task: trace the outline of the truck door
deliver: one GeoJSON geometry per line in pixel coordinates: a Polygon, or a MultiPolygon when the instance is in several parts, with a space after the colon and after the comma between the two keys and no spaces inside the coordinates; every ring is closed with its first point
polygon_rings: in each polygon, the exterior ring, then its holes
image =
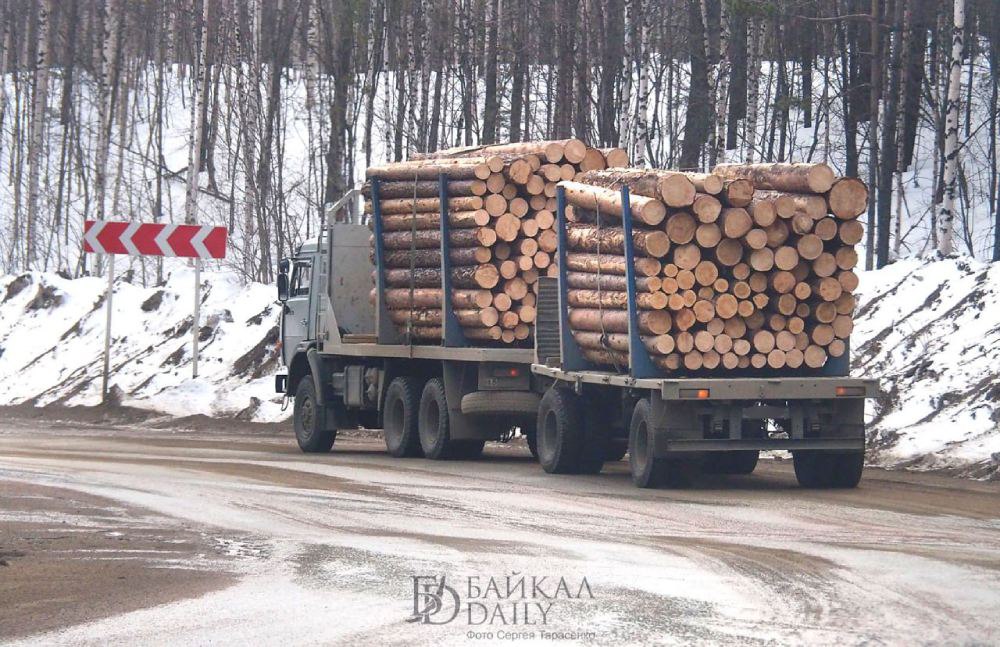
{"type": "Polygon", "coordinates": [[[283,360],[287,366],[299,344],[307,338],[309,330],[310,304],[310,291],[312,280],[312,261],[308,258],[298,258],[293,261],[291,277],[289,282],[288,299],[285,303],[282,321],[282,346],[283,360]]]}

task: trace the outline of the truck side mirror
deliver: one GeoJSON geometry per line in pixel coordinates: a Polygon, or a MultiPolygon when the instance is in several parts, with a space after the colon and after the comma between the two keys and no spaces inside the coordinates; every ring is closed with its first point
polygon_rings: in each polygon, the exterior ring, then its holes
{"type": "Polygon", "coordinates": [[[277,275],[277,280],[278,301],[283,303],[287,301],[289,297],[289,281],[287,272],[282,272],[277,275]]]}

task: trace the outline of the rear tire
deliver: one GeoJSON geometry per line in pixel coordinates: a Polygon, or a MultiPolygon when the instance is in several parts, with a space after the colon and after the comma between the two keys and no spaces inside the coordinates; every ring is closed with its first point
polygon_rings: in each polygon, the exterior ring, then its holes
{"type": "Polygon", "coordinates": [[[537,431],[536,426],[538,422],[532,422],[521,425],[520,430],[525,437],[526,444],[532,456],[536,460],[538,460],[537,431]]]}
{"type": "Polygon", "coordinates": [[[333,445],[337,434],[336,423],[333,412],[319,405],[317,401],[316,389],[311,375],[306,375],[299,383],[296,390],[293,413],[293,425],[297,441],[301,450],[306,453],[324,453],[329,452],[333,445]]]}
{"type": "Polygon", "coordinates": [[[384,405],[383,424],[383,433],[388,453],[395,457],[418,457],[422,455],[417,426],[418,404],[418,383],[414,378],[405,376],[393,379],[386,392],[384,405]]]}
{"type": "Polygon", "coordinates": [[[830,452],[800,451],[793,454],[793,464],[796,477],[800,485],[807,488],[827,488],[848,489],[856,487],[859,483],[863,472],[864,460],[864,453],[859,451],[838,453],[830,452]]]}
{"type": "Polygon", "coordinates": [[[578,397],[571,391],[567,389],[552,387],[543,396],[539,407],[536,438],[539,463],[547,473],[566,474],[577,473],[580,469],[580,460],[584,436],[580,402],[578,397]]]}
{"type": "Polygon", "coordinates": [[[445,460],[453,458],[472,458],[482,453],[483,441],[453,441],[450,437],[450,419],[445,388],[442,378],[433,378],[425,384],[420,399],[418,422],[419,441],[425,457],[434,460],[445,460]]]}
{"type": "Polygon", "coordinates": [[[731,475],[747,475],[752,473],[758,464],[759,456],[759,450],[735,450],[720,452],[709,452],[705,460],[704,467],[706,472],[731,475]]]}
{"type": "Polygon", "coordinates": [[[607,441],[604,458],[606,462],[617,462],[622,460],[628,451],[628,438],[613,437],[607,441]]]}
{"type": "Polygon", "coordinates": [[[651,423],[651,406],[648,399],[642,398],[636,403],[630,423],[629,452],[629,462],[633,483],[639,488],[652,488],[661,486],[672,487],[685,487],[690,485],[700,470],[700,457],[696,454],[682,457],[658,458],[654,456],[654,435],[651,423]]]}

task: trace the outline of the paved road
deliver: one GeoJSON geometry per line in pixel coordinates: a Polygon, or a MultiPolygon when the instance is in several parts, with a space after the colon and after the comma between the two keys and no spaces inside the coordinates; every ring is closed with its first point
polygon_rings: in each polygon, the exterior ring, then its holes
{"type": "Polygon", "coordinates": [[[996,642],[1000,637],[1000,485],[870,470],[858,491],[812,492],[796,488],[789,463],[768,461],[751,477],[714,478],[685,491],[638,491],[631,486],[625,463],[610,465],[601,476],[559,477],[545,475],[521,447],[490,446],[483,461],[442,463],[388,458],[376,438],[342,438],[329,456],[301,456],[288,432],[241,426],[179,428],[121,427],[20,418],[2,412],[0,437],[0,639],[55,644],[126,642],[132,644],[231,642],[391,644],[492,644],[519,639],[540,644],[779,642],[839,643],[996,642]],[[407,622],[414,614],[414,576],[433,578],[419,580],[417,622],[407,622]]]}

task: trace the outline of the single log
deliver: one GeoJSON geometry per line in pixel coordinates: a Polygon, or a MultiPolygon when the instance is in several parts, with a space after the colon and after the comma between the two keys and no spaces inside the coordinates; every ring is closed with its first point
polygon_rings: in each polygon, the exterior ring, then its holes
{"type": "Polygon", "coordinates": [[[700,224],[695,231],[695,240],[700,247],[709,249],[717,246],[722,239],[722,232],[718,225],[714,223],[700,224]]]}
{"type": "Polygon", "coordinates": [[[737,179],[724,181],[724,186],[723,190],[719,195],[720,201],[730,207],[745,208],[752,202],[755,190],[754,184],[747,180],[737,179]]]}
{"type": "Polygon", "coordinates": [[[507,183],[506,177],[501,173],[492,173],[486,181],[488,193],[497,194],[501,194],[503,191],[507,183]]]}
{"type": "Polygon", "coordinates": [[[795,313],[798,302],[798,300],[794,294],[794,288],[793,292],[781,294],[777,300],[777,306],[778,312],[782,315],[789,316],[795,313]]]}
{"type": "Polygon", "coordinates": [[[678,268],[686,270],[693,270],[701,260],[701,249],[696,245],[690,244],[681,245],[674,248],[673,255],[674,263],[678,268]]]}
{"type": "Polygon", "coordinates": [[[537,236],[539,229],[537,222],[534,218],[521,218],[521,234],[532,239],[537,236]]]}
{"type": "MultiPolygon", "coordinates": [[[[384,297],[387,307],[391,309],[407,308],[411,307],[420,308],[440,308],[442,301],[442,290],[438,288],[414,288],[412,300],[410,290],[405,288],[386,289],[384,297]]],[[[485,308],[493,304],[493,295],[487,290],[460,290],[452,290],[451,301],[452,307],[461,309],[474,308],[485,308]]]]}
{"type": "Polygon", "coordinates": [[[697,191],[705,194],[716,195],[720,193],[723,189],[723,179],[717,175],[706,173],[686,172],[685,174],[689,180],[693,183],[697,191]]]}
{"type": "Polygon", "coordinates": [[[786,356],[785,352],[776,348],[767,354],[766,359],[768,367],[775,369],[780,369],[786,366],[786,356]]]}
{"type": "Polygon", "coordinates": [[[693,204],[696,191],[695,186],[685,174],[669,171],[645,169],[623,169],[617,168],[604,171],[592,171],[580,173],[580,182],[618,190],[627,185],[631,194],[662,200],[669,207],[685,207],[693,204]]]}
{"type": "Polygon", "coordinates": [[[813,233],[819,237],[822,241],[831,241],[838,237],[838,231],[837,220],[829,217],[825,217],[816,222],[813,229],[813,233]]]}
{"type": "Polygon", "coordinates": [[[767,242],[767,246],[776,249],[786,242],[790,233],[787,225],[784,221],[777,220],[765,229],[768,238],[767,242]]]}
{"type": "Polygon", "coordinates": [[[858,264],[858,255],[853,247],[841,247],[836,251],[835,256],[837,267],[843,270],[851,270],[858,264]]]}
{"type": "MultiPolygon", "coordinates": [[[[566,276],[567,287],[573,289],[623,291],[627,289],[625,275],[619,275],[569,271],[566,276]]],[[[636,276],[636,290],[644,292],[654,292],[661,289],[662,283],[661,278],[654,276],[647,277],[641,276],[636,276]]]]}
{"type": "Polygon", "coordinates": [[[497,218],[493,225],[493,227],[499,239],[506,242],[513,242],[518,236],[521,229],[521,224],[519,219],[511,213],[504,213],[497,218]]]}
{"type": "Polygon", "coordinates": [[[864,227],[862,223],[856,220],[850,220],[839,223],[839,237],[842,242],[848,245],[854,245],[860,242],[864,236],[864,227]]]}
{"type": "Polygon", "coordinates": [[[838,315],[831,324],[835,337],[839,339],[847,339],[853,330],[854,326],[854,321],[852,317],[847,315],[838,315]]]}
{"type": "MultiPolygon", "coordinates": [[[[800,257],[806,260],[816,260],[824,251],[823,240],[814,234],[808,234],[803,236],[796,242],[796,248],[800,257]]],[[[849,248],[841,248],[844,249],[851,249],[849,248]]]]}
{"type": "Polygon", "coordinates": [[[540,231],[537,237],[540,250],[552,253],[556,252],[558,244],[558,233],[553,229],[545,229],[547,230],[540,231]]]}
{"type": "Polygon", "coordinates": [[[538,245],[536,240],[532,238],[525,238],[518,241],[517,243],[520,254],[524,256],[533,257],[538,251],[538,245]]]}
{"type": "Polygon", "coordinates": [[[843,315],[852,315],[855,309],[857,301],[855,296],[848,292],[844,292],[835,302],[837,313],[843,315]]]}
{"type": "MultiPolygon", "coordinates": [[[[379,191],[380,199],[419,198],[439,197],[439,187],[438,181],[425,180],[416,182],[410,181],[382,181],[379,191]]],[[[448,182],[447,190],[449,197],[464,196],[483,196],[487,191],[487,184],[482,180],[459,180],[448,182]]],[[[371,198],[371,182],[366,182],[362,188],[362,193],[367,200],[371,198]]]]}
{"type": "Polygon", "coordinates": [[[712,223],[716,221],[721,213],[722,205],[718,199],[704,193],[697,193],[690,209],[699,222],[704,223],[712,223]]]}
{"type": "Polygon", "coordinates": [[[759,190],[755,194],[755,198],[759,198],[773,202],[777,215],[782,218],[787,219],[791,218],[797,214],[807,215],[814,220],[820,220],[827,215],[827,205],[824,196],[807,193],[789,193],[777,191],[759,190]]]}
{"type": "Polygon", "coordinates": [[[832,276],[837,270],[837,263],[835,257],[831,254],[827,252],[823,252],[816,259],[812,261],[812,270],[817,276],[824,277],[832,276]]]}
{"type": "Polygon", "coordinates": [[[774,254],[775,264],[778,269],[786,271],[792,270],[799,263],[799,252],[795,247],[783,246],[777,249],[774,254]]]}
{"type": "Polygon", "coordinates": [[[812,284],[813,291],[824,301],[835,302],[843,293],[843,287],[837,279],[832,277],[818,279],[820,280],[812,284]]]}
{"type": "Polygon", "coordinates": [[[812,292],[811,287],[808,283],[804,282],[798,282],[793,290],[794,297],[799,300],[807,300],[811,296],[812,292]]]}
{"type": "MultiPolygon", "coordinates": [[[[390,232],[420,230],[438,230],[440,226],[440,213],[434,213],[424,212],[415,214],[401,214],[383,215],[381,223],[383,232],[390,232]]],[[[490,217],[486,210],[453,212],[449,213],[449,225],[453,228],[469,228],[489,225],[490,217]]]]}
{"type": "MultiPolygon", "coordinates": [[[[597,211],[603,215],[622,217],[623,211],[622,197],[620,192],[607,188],[591,185],[565,181],[559,184],[564,188],[568,202],[582,208],[597,211]]],[[[660,224],[666,216],[666,210],[663,203],[656,199],[637,194],[630,197],[630,204],[631,216],[634,220],[652,226],[660,224]]]]}
{"type": "Polygon", "coordinates": [[[599,149],[605,157],[606,163],[608,168],[624,168],[629,166],[630,162],[628,154],[626,150],[622,148],[606,148],[604,149],[599,149]]]}
{"type": "Polygon", "coordinates": [[[692,307],[696,320],[701,323],[709,323],[716,315],[715,305],[710,301],[706,300],[697,300],[692,307]]]}
{"type": "Polygon", "coordinates": [[[719,317],[724,320],[728,320],[736,316],[738,312],[738,301],[735,295],[729,294],[722,294],[717,299],[715,303],[715,310],[719,317]]]}
{"type": "Polygon", "coordinates": [[[736,338],[733,342],[733,351],[737,356],[741,357],[749,355],[752,349],[751,341],[741,338],[736,338]]]}
{"type": "Polygon", "coordinates": [[[493,173],[485,157],[469,157],[457,159],[446,159],[440,158],[393,163],[380,166],[369,167],[366,171],[366,178],[370,179],[374,178],[401,181],[435,180],[442,174],[452,180],[473,179],[486,180],[493,173]]]}
{"type": "MultiPolygon", "coordinates": [[[[441,262],[440,249],[417,249],[415,250],[396,250],[386,251],[383,255],[383,263],[386,268],[432,268],[439,267],[441,262]]],[[[475,247],[473,248],[454,248],[450,250],[449,257],[452,262],[458,265],[474,265],[487,262],[491,255],[490,248],[484,247],[475,247]]]]}
{"type": "Polygon", "coordinates": [[[836,180],[833,171],[825,164],[797,163],[799,164],[783,163],[767,164],[718,164],[712,172],[727,179],[743,178],[751,181],[755,187],[761,189],[801,193],[812,193],[823,194],[830,190],[836,180]]]}
{"type": "MultiPolygon", "coordinates": [[[[566,257],[567,263],[567,270],[594,273],[598,272],[622,275],[626,274],[625,256],[616,255],[581,253],[567,253],[566,257]]],[[[648,258],[635,258],[635,269],[638,275],[651,277],[659,274],[661,267],[659,260],[648,258]]]]}
{"type": "MultiPolygon", "coordinates": [[[[404,198],[382,200],[380,205],[382,214],[386,215],[395,214],[408,214],[424,212],[439,213],[441,207],[440,198],[421,198],[413,199],[404,198]]],[[[449,198],[448,205],[448,211],[473,211],[483,208],[484,202],[483,198],[476,196],[449,198]]],[[[371,214],[374,207],[372,202],[365,202],[365,213],[371,214]]]]}
{"type": "Polygon", "coordinates": [[[593,148],[588,148],[583,159],[579,164],[580,170],[583,172],[601,170],[605,169],[608,166],[606,160],[603,154],[600,150],[593,148]]]}
{"type": "Polygon", "coordinates": [[[724,235],[728,238],[739,239],[745,235],[753,226],[753,221],[748,212],[742,208],[728,208],[722,210],[719,220],[724,235]]]}
{"type": "Polygon", "coordinates": [[[859,282],[857,275],[851,270],[838,272],[835,277],[841,285],[844,291],[853,292],[857,289],[859,282]]]}
{"type": "Polygon", "coordinates": [[[835,338],[834,330],[832,326],[827,324],[819,324],[814,327],[810,336],[810,337],[814,344],[825,347],[835,338]]]}
{"type": "Polygon", "coordinates": [[[840,219],[845,220],[851,220],[856,218],[866,211],[868,202],[868,188],[864,182],[856,178],[841,178],[835,181],[826,197],[830,212],[840,219]]]}
{"type": "Polygon", "coordinates": [[[753,347],[758,353],[766,354],[775,348],[775,338],[772,332],[764,329],[760,329],[755,332],[752,338],[753,347]]]}
{"type": "Polygon", "coordinates": [[[834,302],[822,302],[817,304],[813,309],[813,316],[816,321],[828,324],[833,322],[837,315],[836,306],[834,302]]]}
{"type": "Polygon", "coordinates": [[[757,228],[753,228],[744,235],[743,240],[747,247],[753,250],[761,250],[765,248],[767,244],[767,234],[765,230],[757,228]]]}
{"type": "MultiPolygon", "coordinates": [[[[388,250],[411,249],[422,249],[439,248],[441,236],[439,230],[419,230],[415,232],[401,231],[385,233],[382,238],[384,248],[388,250]]],[[[496,242],[496,232],[492,229],[484,227],[473,229],[457,229],[449,232],[449,239],[452,246],[458,247],[481,246],[490,247],[496,242]]]]}
{"type": "MultiPolygon", "coordinates": [[[[623,309],[627,307],[627,291],[608,291],[569,289],[567,293],[568,303],[571,307],[584,308],[608,308],[623,309]]],[[[667,307],[668,297],[664,292],[636,293],[636,300],[637,308],[647,310],[662,310],[667,307]]]]}
{"type": "Polygon", "coordinates": [[[512,300],[519,301],[523,299],[528,293],[529,288],[526,281],[518,276],[504,281],[503,292],[508,295],[512,300]]]}
{"type": "MultiPolygon", "coordinates": [[[[600,227],[588,225],[570,224],[567,228],[566,234],[568,247],[574,250],[605,253],[624,254],[624,233],[621,227],[600,227]]],[[[656,258],[661,258],[667,255],[670,249],[670,240],[667,233],[660,231],[641,230],[635,229],[633,233],[633,245],[637,253],[656,258]]]]}
{"type": "MultiPolygon", "coordinates": [[[[389,317],[395,324],[400,325],[410,322],[414,325],[423,326],[437,326],[442,325],[443,320],[441,308],[435,308],[393,309],[389,310],[389,317]]],[[[456,318],[462,327],[489,327],[495,325],[499,319],[497,311],[491,307],[471,310],[468,309],[454,310],[456,318]]]]}
{"type": "MultiPolygon", "coordinates": [[[[573,338],[581,348],[595,350],[609,350],[621,353],[629,353],[629,338],[628,334],[612,333],[604,335],[598,332],[584,332],[573,332],[573,338]]],[[[640,340],[648,351],[659,355],[665,355],[671,353],[675,348],[675,343],[672,336],[666,334],[654,336],[640,336],[640,340]]]]}
{"type": "Polygon", "coordinates": [[[788,330],[780,330],[775,335],[775,342],[776,348],[786,353],[795,348],[795,334],[788,330]]]}
{"type": "Polygon", "coordinates": [[[694,238],[697,226],[694,218],[688,213],[681,211],[673,214],[668,218],[665,227],[666,234],[671,242],[679,245],[689,243],[694,238]]]}
{"type": "Polygon", "coordinates": [[[704,366],[704,357],[699,351],[694,350],[683,355],[683,364],[686,369],[690,371],[694,371],[702,369],[704,366]]]}
{"type": "Polygon", "coordinates": [[[811,217],[806,214],[796,213],[789,221],[791,225],[791,230],[795,233],[801,235],[807,234],[811,232],[814,226],[815,222],[811,217]]]}
{"type": "Polygon", "coordinates": [[[731,370],[738,368],[739,364],[739,356],[734,353],[730,351],[722,354],[721,362],[724,368],[731,370]]]}
{"type": "Polygon", "coordinates": [[[694,333],[694,346],[697,351],[704,353],[714,348],[715,337],[705,330],[702,330],[694,333]]]}
{"type": "MultiPolygon", "coordinates": [[[[568,314],[570,326],[572,330],[600,332],[628,333],[628,312],[624,310],[605,310],[570,308],[568,314]]],[[[652,335],[659,335],[669,333],[672,325],[671,315],[666,310],[644,310],[638,313],[638,323],[640,332],[652,335]]]]}
{"type": "Polygon", "coordinates": [[[740,263],[743,257],[744,248],[740,241],[730,238],[726,238],[721,241],[715,249],[715,257],[723,266],[732,267],[740,263]]]}
{"type": "Polygon", "coordinates": [[[769,272],[774,266],[774,252],[769,248],[765,247],[760,249],[756,249],[751,252],[749,260],[749,264],[756,272],[769,272]]]}
{"type": "Polygon", "coordinates": [[[747,209],[756,225],[763,228],[770,226],[777,218],[777,213],[774,202],[771,200],[761,198],[755,193],[753,200],[748,206],[747,209]]]}
{"type": "Polygon", "coordinates": [[[703,286],[711,286],[719,276],[719,271],[717,265],[711,261],[707,260],[701,260],[693,270],[694,275],[697,283],[703,286]]]}
{"type": "Polygon", "coordinates": [[[492,305],[500,312],[504,312],[511,309],[513,302],[511,298],[506,293],[500,292],[492,295],[492,305]]]}

